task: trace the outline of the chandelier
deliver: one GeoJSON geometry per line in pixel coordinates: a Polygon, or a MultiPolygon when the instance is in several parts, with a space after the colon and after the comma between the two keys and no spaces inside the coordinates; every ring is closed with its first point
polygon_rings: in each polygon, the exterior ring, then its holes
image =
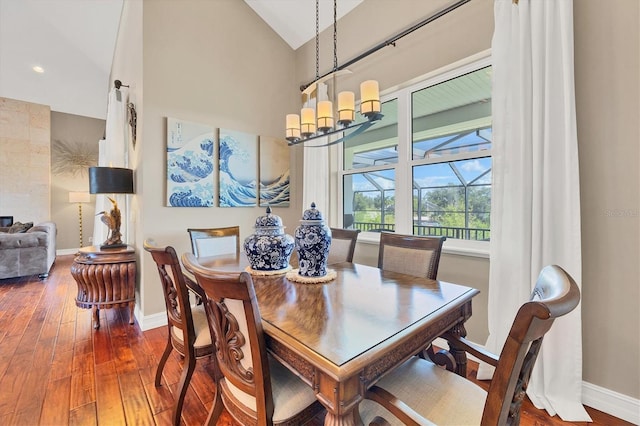
{"type": "MultiPolygon", "coordinates": [[[[326,88],[319,75],[319,0],[316,0],[316,79],[304,89],[303,93],[311,93],[314,88],[316,95],[315,109],[308,101],[298,114],[286,114],[286,138],[290,146],[296,145],[353,129],[353,131],[333,141],[321,144],[314,144],[313,147],[327,146],[339,143],[363,132],[382,118],[378,82],[374,80],[363,81],[360,85],[360,113],[366,120],[355,123],[355,92],[347,91],[340,92],[337,97],[337,107],[334,112],[334,106],[332,101],[328,99],[320,99],[322,88],[326,88]]],[[[337,48],[337,0],[334,0],[333,17],[333,71],[328,75],[334,78],[333,88],[335,93],[335,79],[338,73],[337,48]]]]}

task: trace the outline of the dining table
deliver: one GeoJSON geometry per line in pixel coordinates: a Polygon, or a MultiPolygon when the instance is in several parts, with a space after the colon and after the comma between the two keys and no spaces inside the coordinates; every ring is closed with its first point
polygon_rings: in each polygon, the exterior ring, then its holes
{"type": "MultiPolygon", "coordinates": [[[[387,271],[372,266],[346,262],[329,265],[329,270],[336,275],[331,281],[320,283],[304,283],[288,279],[285,273],[264,275],[250,269],[246,255],[240,254],[197,258],[199,264],[218,273],[238,273],[245,271],[251,271],[268,351],[314,390],[316,397],[326,408],[325,425],[361,425],[358,406],[367,390],[386,374],[419,352],[440,335],[448,331],[462,336],[466,335],[464,324],[472,315],[472,299],[480,291],[467,286],[387,271]]],[[[466,374],[466,356],[464,352],[454,354],[458,363],[457,374],[466,374]]]]}

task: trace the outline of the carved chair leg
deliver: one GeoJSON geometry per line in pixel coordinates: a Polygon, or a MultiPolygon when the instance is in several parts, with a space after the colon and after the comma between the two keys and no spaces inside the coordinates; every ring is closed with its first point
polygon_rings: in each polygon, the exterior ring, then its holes
{"type": "Polygon", "coordinates": [[[164,367],[173,348],[171,342],[170,336],[167,341],[167,344],[164,351],[157,368],[155,379],[155,386],[158,387],[161,385],[162,373],[164,367]]]}
{"type": "Polygon", "coordinates": [[[214,400],[206,422],[205,424],[209,426],[215,426],[223,410],[224,406],[221,397],[219,386],[216,381],[216,388],[214,400]]]}
{"type": "Polygon", "coordinates": [[[195,369],[196,361],[194,356],[188,356],[185,363],[182,375],[180,380],[178,384],[178,388],[179,392],[174,411],[173,418],[173,422],[174,426],[180,426],[180,420],[182,408],[183,404],[191,377],[195,369]]]}

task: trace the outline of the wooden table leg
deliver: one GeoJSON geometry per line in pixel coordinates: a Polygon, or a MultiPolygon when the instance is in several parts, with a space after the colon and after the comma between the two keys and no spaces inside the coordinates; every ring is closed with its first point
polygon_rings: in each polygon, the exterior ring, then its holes
{"type": "Polygon", "coordinates": [[[94,329],[98,329],[100,328],[99,313],[99,309],[97,306],[93,306],[92,308],[93,326],[94,329]]]}
{"type": "Polygon", "coordinates": [[[135,301],[130,301],[129,304],[129,323],[130,325],[134,324],[134,315],[135,301]]]}
{"type": "Polygon", "coordinates": [[[354,411],[350,411],[352,412],[341,415],[336,415],[330,412],[327,412],[324,423],[325,426],[349,426],[362,425],[362,421],[360,419],[357,423],[354,415],[354,411]]]}

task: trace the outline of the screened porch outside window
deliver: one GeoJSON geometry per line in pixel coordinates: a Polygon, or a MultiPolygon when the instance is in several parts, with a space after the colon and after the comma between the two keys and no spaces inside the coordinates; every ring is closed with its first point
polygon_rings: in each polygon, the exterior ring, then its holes
{"type": "Polygon", "coordinates": [[[390,95],[382,105],[383,121],[365,132],[344,142],[342,154],[343,162],[342,181],[343,227],[368,232],[397,231],[399,217],[408,222],[402,227],[417,235],[445,236],[456,239],[488,241],[490,236],[491,176],[491,66],[484,66],[434,83],[432,79],[390,95]],[[397,195],[400,200],[406,200],[407,205],[396,205],[397,195]],[[411,216],[411,225],[407,220],[411,216]]]}

